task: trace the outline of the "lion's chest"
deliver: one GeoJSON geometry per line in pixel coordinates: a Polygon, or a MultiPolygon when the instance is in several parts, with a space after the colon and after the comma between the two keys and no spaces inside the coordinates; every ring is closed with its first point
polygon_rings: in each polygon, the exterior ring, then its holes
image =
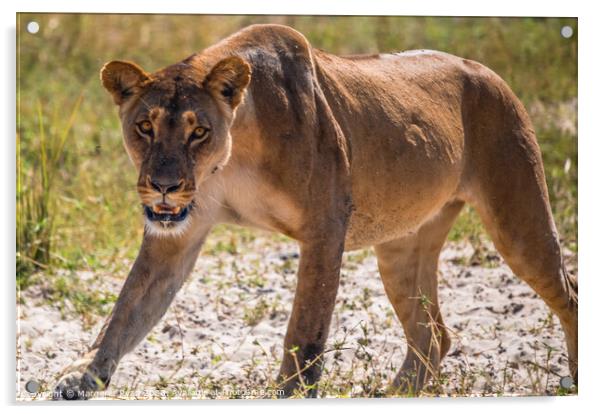
{"type": "Polygon", "coordinates": [[[301,226],[303,217],[301,211],[286,192],[279,191],[261,178],[257,171],[247,168],[239,168],[224,172],[228,175],[225,182],[221,187],[223,191],[223,213],[225,213],[226,221],[243,226],[259,228],[264,230],[278,232],[293,237],[301,226]]]}

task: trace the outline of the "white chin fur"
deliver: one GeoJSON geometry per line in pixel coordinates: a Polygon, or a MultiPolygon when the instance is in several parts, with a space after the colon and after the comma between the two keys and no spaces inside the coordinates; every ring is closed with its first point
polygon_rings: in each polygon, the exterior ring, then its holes
{"type": "Polygon", "coordinates": [[[149,220],[148,218],[145,218],[145,228],[148,234],[152,236],[162,238],[177,237],[181,237],[185,233],[189,226],[190,219],[188,216],[186,219],[180,222],[171,222],[169,226],[164,227],[162,223],[149,220]]]}

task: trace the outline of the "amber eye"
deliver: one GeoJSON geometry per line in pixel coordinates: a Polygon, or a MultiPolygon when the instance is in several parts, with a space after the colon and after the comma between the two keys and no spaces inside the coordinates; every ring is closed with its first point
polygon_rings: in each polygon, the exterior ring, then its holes
{"type": "Polygon", "coordinates": [[[208,132],[208,129],[201,127],[196,127],[193,131],[190,138],[192,140],[200,140],[206,137],[208,132]]]}
{"type": "Polygon", "coordinates": [[[139,123],[138,124],[139,131],[145,134],[149,134],[152,133],[153,127],[151,122],[147,120],[146,120],[139,123]]]}
{"type": "Polygon", "coordinates": [[[203,137],[206,133],[208,131],[204,128],[202,127],[198,127],[194,129],[193,133],[194,137],[199,138],[203,137]]]}

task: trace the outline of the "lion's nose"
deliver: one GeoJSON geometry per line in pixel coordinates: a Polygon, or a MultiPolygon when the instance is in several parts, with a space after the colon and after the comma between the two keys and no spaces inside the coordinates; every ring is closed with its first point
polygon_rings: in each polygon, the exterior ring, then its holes
{"type": "Polygon", "coordinates": [[[175,181],[166,179],[154,178],[151,179],[147,177],[150,185],[154,190],[163,194],[173,193],[179,191],[183,188],[184,184],[184,180],[182,179],[175,181]]]}

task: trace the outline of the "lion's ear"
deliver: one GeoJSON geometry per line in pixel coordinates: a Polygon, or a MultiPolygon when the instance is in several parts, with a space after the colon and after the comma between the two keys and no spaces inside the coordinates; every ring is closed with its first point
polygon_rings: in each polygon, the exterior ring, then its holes
{"type": "Polygon", "coordinates": [[[112,95],[114,100],[117,105],[121,105],[128,97],[132,95],[143,82],[149,79],[149,75],[140,67],[134,63],[123,61],[112,61],[105,64],[101,70],[100,75],[102,83],[106,90],[112,95]]]}
{"type": "Polygon", "coordinates": [[[232,109],[236,108],[242,100],[244,92],[250,81],[251,77],[251,69],[248,63],[239,57],[234,56],[223,59],[215,65],[207,76],[204,82],[206,87],[215,98],[224,101],[229,104],[232,109]]]}

